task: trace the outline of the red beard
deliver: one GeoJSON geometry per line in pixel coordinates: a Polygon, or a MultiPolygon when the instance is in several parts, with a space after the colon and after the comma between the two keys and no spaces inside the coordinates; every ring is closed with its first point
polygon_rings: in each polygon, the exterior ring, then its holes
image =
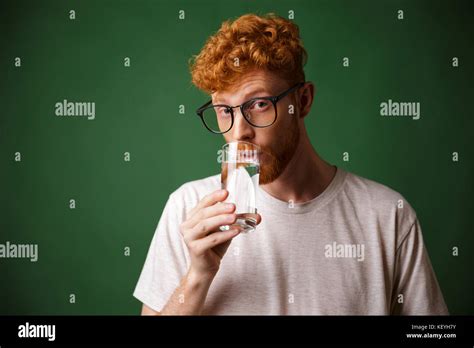
{"type": "Polygon", "coordinates": [[[274,149],[266,146],[261,146],[260,171],[259,184],[262,185],[268,184],[274,181],[281,175],[292,158],[298,145],[300,133],[296,122],[293,122],[290,130],[284,137],[280,137],[275,140],[275,145],[274,149]]]}

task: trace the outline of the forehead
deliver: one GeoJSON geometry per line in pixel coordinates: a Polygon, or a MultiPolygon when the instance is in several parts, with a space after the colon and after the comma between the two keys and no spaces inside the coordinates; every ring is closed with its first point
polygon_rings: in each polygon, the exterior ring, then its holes
{"type": "Polygon", "coordinates": [[[221,103],[236,105],[254,97],[265,96],[271,96],[280,92],[286,85],[285,81],[274,74],[263,70],[259,70],[250,72],[242,76],[236,83],[226,90],[216,92],[211,95],[214,104],[221,103]]]}

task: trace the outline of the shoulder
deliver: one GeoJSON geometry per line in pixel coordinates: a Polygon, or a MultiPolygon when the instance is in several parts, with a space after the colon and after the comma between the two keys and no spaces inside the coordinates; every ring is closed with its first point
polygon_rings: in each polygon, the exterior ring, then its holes
{"type": "Polygon", "coordinates": [[[364,215],[368,213],[371,217],[376,219],[377,223],[381,223],[396,226],[402,235],[407,232],[417,219],[415,210],[403,195],[389,186],[353,173],[347,172],[343,190],[346,196],[358,210],[365,209],[364,215]]]}
{"type": "Polygon", "coordinates": [[[387,185],[378,182],[358,175],[347,171],[345,189],[354,195],[362,197],[371,201],[369,202],[375,202],[383,206],[387,205],[392,206],[394,202],[398,203],[400,199],[401,200],[405,200],[402,194],[387,185]]]}

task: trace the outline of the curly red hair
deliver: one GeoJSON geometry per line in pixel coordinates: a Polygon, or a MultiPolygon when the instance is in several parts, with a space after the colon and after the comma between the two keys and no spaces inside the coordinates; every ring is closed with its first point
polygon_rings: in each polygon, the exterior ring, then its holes
{"type": "Polygon", "coordinates": [[[200,53],[190,59],[190,69],[192,77],[192,83],[198,88],[210,94],[219,91],[226,90],[230,87],[243,75],[255,69],[265,69],[276,74],[290,83],[305,81],[305,76],[303,68],[307,60],[307,53],[300,38],[298,25],[282,17],[270,13],[263,16],[252,14],[246,14],[233,21],[225,21],[217,33],[208,38],[200,53]]]}

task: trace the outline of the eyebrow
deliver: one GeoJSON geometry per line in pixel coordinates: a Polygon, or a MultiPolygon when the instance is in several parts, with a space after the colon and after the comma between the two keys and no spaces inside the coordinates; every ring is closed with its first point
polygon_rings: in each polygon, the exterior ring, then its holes
{"type": "MultiPolygon", "coordinates": [[[[262,88],[256,88],[256,89],[249,92],[244,95],[244,102],[250,99],[257,97],[263,97],[263,95],[255,95],[258,93],[265,93],[269,95],[270,95],[266,89],[262,88]],[[249,97],[252,96],[253,94],[253,97],[249,97]]],[[[215,102],[217,104],[227,104],[218,98],[217,98],[215,102]]],[[[265,96],[267,96],[266,94],[265,96]]]]}

